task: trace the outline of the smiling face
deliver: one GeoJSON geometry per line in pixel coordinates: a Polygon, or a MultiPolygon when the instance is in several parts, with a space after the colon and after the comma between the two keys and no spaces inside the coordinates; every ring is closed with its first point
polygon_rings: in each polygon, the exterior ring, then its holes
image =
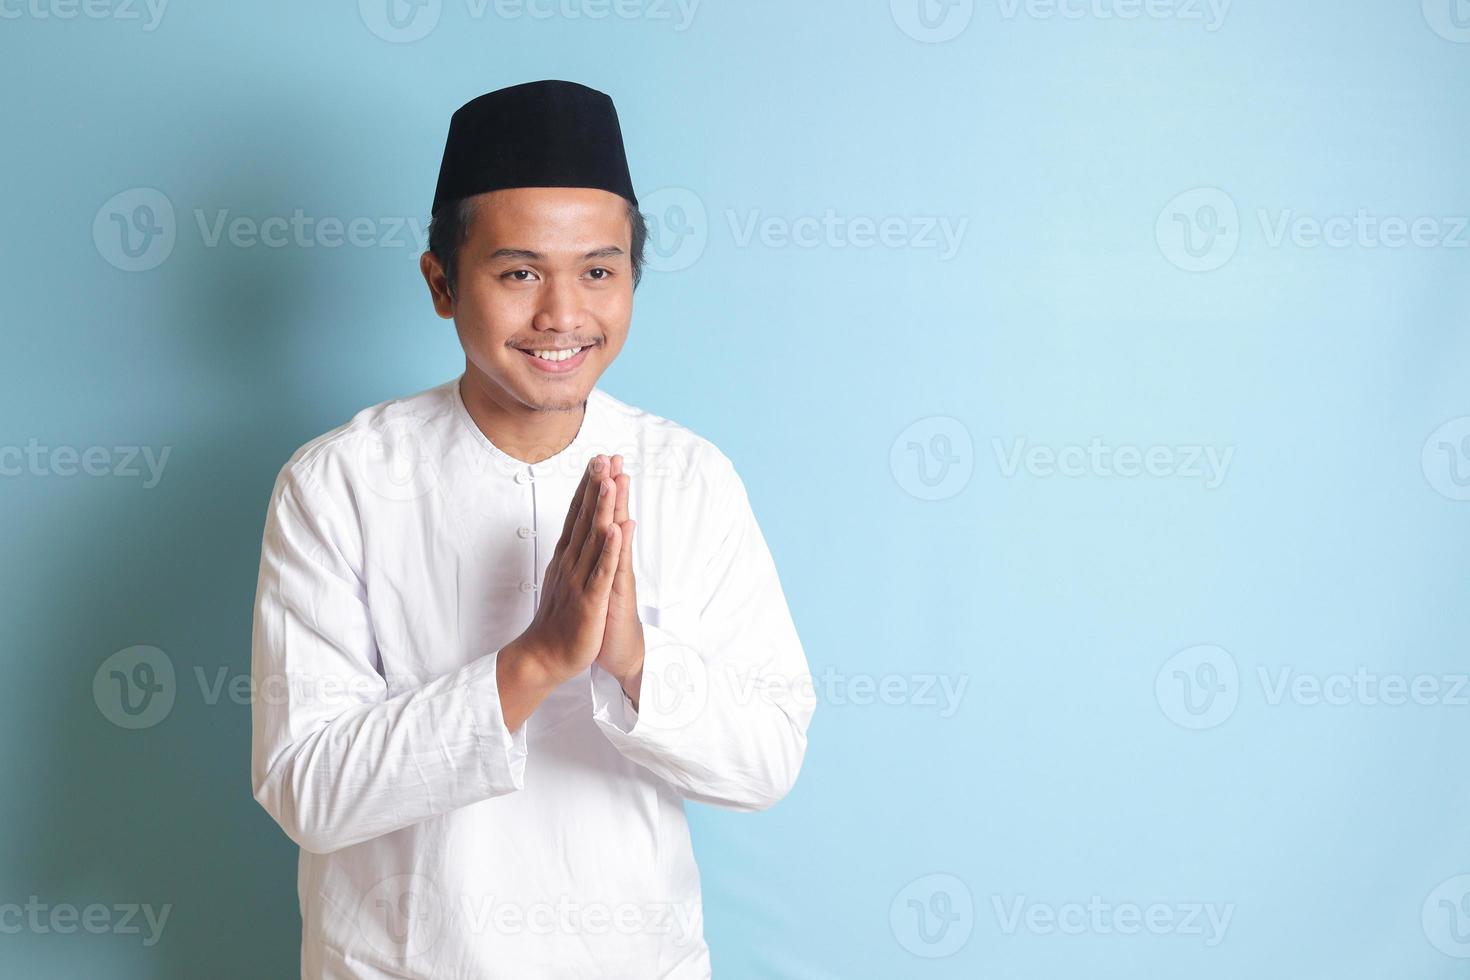
{"type": "Polygon", "coordinates": [[[577,410],[623,346],[631,319],[633,292],[630,224],[625,200],[617,194],[593,188],[537,187],[499,190],[475,196],[475,213],[458,254],[455,296],[450,296],[439,259],[427,251],[420,262],[439,316],[453,319],[467,359],[467,380],[507,412],[577,410]]]}

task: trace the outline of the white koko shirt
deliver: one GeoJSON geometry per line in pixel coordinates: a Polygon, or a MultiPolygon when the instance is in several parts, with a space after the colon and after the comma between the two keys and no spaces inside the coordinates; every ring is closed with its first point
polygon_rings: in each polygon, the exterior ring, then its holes
{"type": "Polygon", "coordinates": [[[467,413],[456,380],[369,408],[293,453],[273,487],[263,539],[253,630],[253,796],[300,847],[298,891],[303,923],[302,976],[311,980],[614,978],[644,980],[710,977],[699,881],[684,812],[686,798],[740,811],[767,808],[788,793],[802,763],[814,700],[810,674],[771,556],[732,462],[705,438],[593,388],[575,441],[542,463],[526,464],[497,449],[467,413]],[[559,686],[513,734],[505,727],[496,680],[497,652],[531,623],[543,577],[582,471],[598,452],[624,455],[646,659],[637,712],[613,677],[595,665],[559,686]]]}

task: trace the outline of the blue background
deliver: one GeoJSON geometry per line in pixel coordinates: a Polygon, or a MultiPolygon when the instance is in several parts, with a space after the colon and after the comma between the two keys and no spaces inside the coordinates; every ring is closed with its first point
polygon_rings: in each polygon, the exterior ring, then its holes
{"type": "Polygon", "coordinates": [[[655,240],[626,348],[600,384],[618,397],[688,425],[731,455],[747,484],[820,686],[804,773],[788,799],[758,815],[690,806],[719,978],[1470,977],[1465,691],[1470,417],[1467,263],[1470,4],[1236,0],[1220,18],[1195,1],[931,4],[926,29],[913,0],[792,3],[705,0],[686,24],[676,5],[637,0],[598,20],[594,0],[529,10],[430,0],[395,34],[381,1],[231,4],[172,1],[154,25],[142,6],[62,19],[61,0],[7,0],[0,21],[5,235],[0,238],[7,381],[0,389],[0,446],[171,447],[161,479],[57,474],[62,457],[3,476],[5,683],[0,689],[0,903],[173,905],[161,939],[21,930],[0,934],[4,976],[285,977],[297,971],[296,850],[249,795],[249,704],[199,687],[248,674],[250,622],[265,502],[290,451],[368,405],[444,382],[463,367],[452,325],[434,316],[415,264],[421,243],[393,222],[425,222],[450,112],[480,92],[540,77],[572,78],[613,95],[655,240]],[[91,683],[112,653],[141,643],[164,651],[177,672],[174,708],[159,724],[133,731],[114,725],[91,683]],[[206,237],[222,211],[258,223],[299,210],[314,220],[368,218],[381,243],[273,247],[206,237]],[[130,272],[112,214],[135,218],[142,187],[167,199],[174,236],[130,272]],[[1431,685],[1429,702],[1392,704],[1356,688],[1334,704],[1279,679],[1335,684],[1356,674],[1431,685]],[[1048,929],[1045,916],[1089,903],[1163,905],[1174,927],[1126,932],[1116,917],[1048,929]],[[1127,476],[1080,453],[1161,447],[1157,472],[1127,476]],[[1429,220],[1418,243],[1386,245],[1371,222],[1429,220]],[[1363,211],[1372,220],[1328,245],[1310,227],[1363,211]],[[936,677],[967,685],[952,713],[920,693],[936,677]],[[1194,904],[1230,911],[1223,935],[1183,921],[1194,904]],[[1197,473],[1191,452],[1230,453],[1219,481],[1197,473]],[[1018,444],[1078,465],[1007,464],[1018,444]],[[794,244],[782,230],[830,211],[826,228],[794,244]],[[865,244],[860,226],[888,219],[893,236],[865,244]],[[965,229],[951,255],[929,225],[965,229]],[[861,690],[892,676],[888,701],[861,690]]]}

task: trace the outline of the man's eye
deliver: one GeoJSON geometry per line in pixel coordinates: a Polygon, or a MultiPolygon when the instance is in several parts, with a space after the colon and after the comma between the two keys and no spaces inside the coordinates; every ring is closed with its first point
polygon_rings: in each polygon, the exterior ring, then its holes
{"type": "Polygon", "coordinates": [[[589,271],[589,275],[592,275],[594,278],[599,280],[611,277],[613,274],[611,270],[604,267],[597,267],[589,271]],[[603,273],[599,276],[594,274],[597,273],[603,273]]]}
{"type": "Polygon", "coordinates": [[[512,277],[525,276],[531,276],[530,270],[518,269],[503,274],[502,278],[512,279],[512,281],[521,282],[528,281],[525,279],[512,277]]]}

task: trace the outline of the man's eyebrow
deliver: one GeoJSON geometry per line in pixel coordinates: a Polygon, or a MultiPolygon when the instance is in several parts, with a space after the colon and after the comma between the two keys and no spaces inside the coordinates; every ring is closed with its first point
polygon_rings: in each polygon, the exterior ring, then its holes
{"type": "MultiPolygon", "coordinates": [[[[501,248],[492,253],[490,257],[492,260],[505,258],[532,261],[538,261],[546,259],[543,254],[530,250],[514,248],[501,248]]],[[[599,248],[589,252],[582,256],[582,260],[598,258],[608,258],[625,254],[621,247],[609,245],[599,248]]]]}

